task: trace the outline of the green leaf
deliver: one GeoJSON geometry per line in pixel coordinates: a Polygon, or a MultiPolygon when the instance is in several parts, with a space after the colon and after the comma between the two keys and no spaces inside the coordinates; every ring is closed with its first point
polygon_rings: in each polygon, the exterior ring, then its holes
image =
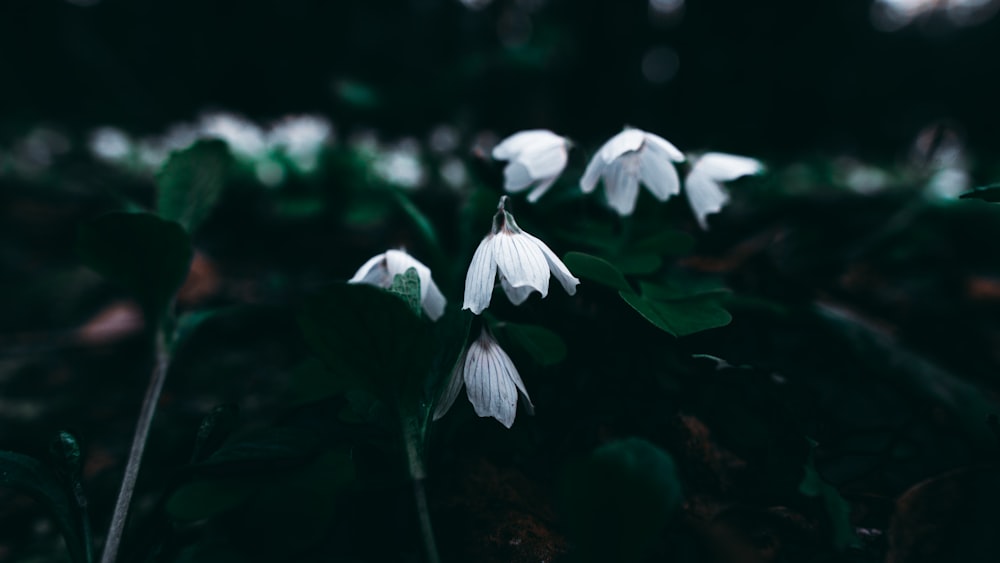
{"type": "Polygon", "coordinates": [[[697,297],[685,300],[671,301],[656,301],[647,297],[623,291],[620,295],[629,305],[655,326],[676,337],[684,336],[698,332],[727,325],[731,322],[732,318],[728,311],[714,297],[697,297]]]}
{"type": "Polygon", "coordinates": [[[420,281],[419,276],[415,268],[411,267],[405,273],[395,275],[388,291],[400,297],[410,308],[414,315],[420,316],[422,314],[420,281]]]}
{"type": "Polygon", "coordinates": [[[156,175],[158,194],[157,210],[159,215],[165,219],[178,222],[192,233],[211,212],[222,193],[233,158],[225,142],[213,139],[199,141],[185,149],[173,152],[156,175]]]}
{"type": "Polygon", "coordinates": [[[688,254],[693,250],[695,243],[695,239],[689,234],[679,231],[665,231],[654,235],[631,243],[626,247],[633,252],[650,252],[659,255],[667,255],[678,256],[688,254]]]}
{"type": "Polygon", "coordinates": [[[203,460],[216,450],[235,428],[239,415],[239,407],[234,404],[226,404],[217,406],[207,415],[203,419],[197,432],[191,460],[193,463],[203,460]]]}
{"type": "Polygon", "coordinates": [[[0,451],[0,487],[15,490],[31,497],[45,507],[56,523],[64,538],[71,560],[78,563],[89,563],[93,558],[88,549],[88,544],[84,537],[84,529],[83,522],[74,507],[77,503],[71,497],[70,493],[57,476],[38,460],[29,456],[7,451],[0,451]]]}
{"type": "Polygon", "coordinates": [[[396,201],[407,216],[414,224],[427,243],[437,252],[440,252],[441,245],[435,229],[431,221],[411,200],[406,194],[397,189],[392,189],[391,192],[395,201],[396,201]]]}
{"type": "Polygon", "coordinates": [[[296,366],[291,373],[289,389],[289,399],[291,403],[297,405],[322,400],[353,389],[361,389],[365,387],[364,382],[359,380],[356,374],[351,373],[346,369],[332,370],[318,358],[310,357],[296,366]]]}
{"type": "Polygon", "coordinates": [[[629,438],[607,444],[597,449],[582,463],[568,471],[561,488],[565,520],[570,534],[577,547],[577,554],[582,561],[603,563],[611,561],[632,562],[644,560],[650,548],[678,512],[683,498],[682,487],[674,461],[669,454],[647,441],[637,438],[629,438]]]}
{"type": "Polygon", "coordinates": [[[605,260],[591,255],[579,252],[570,252],[563,256],[563,262],[574,275],[591,280],[622,291],[631,292],[631,288],[621,271],[605,260]]]}
{"type": "Polygon", "coordinates": [[[676,280],[670,283],[656,284],[645,282],[639,282],[641,294],[646,298],[659,301],[675,301],[706,297],[722,297],[728,295],[732,292],[714,280],[703,280],[695,282],[680,282],[676,280]]]}
{"type": "Polygon", "coordinates": [[[330,287],[320,295],[308,301],[299,316],[299,324],[306,341],[316,355],[333,371],[346,370],[364,378],[384,401],[393,405],[400,394],[423,393],[422,386],[433,357],[432,332],[423,320],[416,316],[407,304],[389,292],[363,284],[339,284],[330,287]]]}
{"type": "Polygon", "coordinates": [[[659,270],[663,263],[661,258],[655,254],[647,253],[641,253],[639,254],[628,254],[616,257],[609,257],[608,261],[621,271],[624,275],[650,274],[659,270]]]}
{"type": "Polygon", "coordinates": [[[535,325],[508,323],[501,324],[503,334],[524,350],[538,363],[544,366],[551,365],[561,362],[565,357],[567,352],[565,344],[559,335],[543,327],[535,325]]]}
{"type": "Polygon", "coordinates": [[[999,183],[973,189],[960,195],[960,199],[977,199],[992,203],[996,203],[1000,202],[1000,183],[999,183]]]}
{"type": "Polygon", "coordinates": [[[805,474],[798,490],[807,497],[820,497],[823,501],[829,518],[833,528],[834,543],[837,548],[842,549],[849,547],[860,547],[861,544],[850,521],[850,506],[837,489],[822,479],[815,467],[815,445],[814,443],[805,467],[805,474]]]}
{"type": "Polygon", "coordinates": [[[192,250],[189,236],[179,224],[164,220],[152,214],[114,212],[102,216],[84,225],[80,230],[77,241],[77,253],[86,265],[113,281],[122,285],[132,292],[149,313],[158,317],[164,313],[174,294],[186,278],[192,257],[192,250]]]}
{"type": "Polygon", "coordinates": [[[261,479],[252,477],[229,476],[225,478],[207,479],[185,484],[173,492],[166,505],[166,511],[175,521],[196,521],[210,518],[231,510],[245,503],[263,484],[261,479]]]}

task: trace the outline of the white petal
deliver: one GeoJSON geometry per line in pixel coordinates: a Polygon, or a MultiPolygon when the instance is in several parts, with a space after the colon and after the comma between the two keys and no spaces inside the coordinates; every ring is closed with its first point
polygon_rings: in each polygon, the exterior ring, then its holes
{"type": "Polygon", "coordinates": [[[764,170],[763,164],[756,159],[723,153],[707,153],[695,162],[692,171],[697,171],[717,181],[730,181],[748,175],[758,174],[764,170]]]}
{"type": "Polygon", "coordinates": [[[463,309],[468,309],[478,315],[489,306],[495,281],[497,268],[494,245],[497,237],[489,234],[478,246],[468,270],[465,285],[463,309]]]}
{"type": "Polygon", "coordinates": [[[527,189],[536,180],[528,169],[520,160],[513,160],[504,168],[504,177],[505,181],[504,188],[507,192],[516,193],[527,189]]]}
{"type": "Polygon", "coordinates": [[[639,173],[641,181],[658,200],[665,201],[680,192],[680,183],[678,175],[673,163],[658,150],[642,150],[639,155],[640,168],[639,173]]]}
{"type": "Polygon", "coordinates": [[[449,377],[449,381],[438,400],[433,415],[433,420],[437,420],[444,416],[453,404],[459,393],[464,383],[464,367],[468,351],[465,349],[458,359],[449,377]]]}
{"type": "Polygon", "coordinates": [[[502,277],[513,287],[518,288],[526,286],[538,290],[543,297],[547,296],[549,280],[549,269],[544,256],[540,250],[523,232],[517,233],[502,233],[496,236],[495,257],[497,268],[502,277]]]}
{"type": "Polygon", "coordinates": [[[607,165],[599,153],[593,156],[588,165],[580,181],[580,186],[583,193],[589,193],[594,190],[607,165]]]}
{"type": "Polygon", "coordinates": [[[526,150],[541,149],[552,146],[565,144],[564,138],[548,130],[537,129],[522,131],[514,134],[501,141],[492,151],[493,158],[499,160],[509,160],[526,150]]]}
{"type": "Polygon", "coordinates": [[[708,230],[707,215],[718,212],[729,201],[729,196],[719,183],[697,169],[693,169],[686,178],[685,189],[689,203],[698,222],[702,229],[708,230]]]}
{"type": "Polygon", "coordinates": [[[627,216],[633,213],[638,195],[639,181],[637,171],[633,170],[628,159],[618,159],[606,167],[604,175],[605,191],[608,204],[613,209],[621,216],[627,216]]]}
{"type": "Polygon", "coordinates": [[[568,162],[568,155],[565,144],[561,144],[526,150],[517,157],[517,161],[522,163],[528,170],[533,179],[537,180],[546,179],[557,176],[562,172],[568,162]]]}
{"type": "Polygon", "coordinates": [[[388,273],[385,261],[386,255],[383,253],[375,256],[364,263],[347,283],[360,283],[382,287],[388,287],[386,280],[391,284],[391,277],[388,273]]]}
{"type": "Polygon", "coordinates": [[[677,162],[681,162],[685,160],[684,154],[671,143],[659,136],[648,132],[644,132],[644,138],[647,149],[652,149],[658,152],[666,155],[669,159],[677,162]]]}
{"type": "Polygon", "coordinates": [[[430,280],[425,294],[422,298],[422,307],[426,315],[433,321],[437,321],[444,313],[446,305],[446,299],[433,280],[430,280]]]}
{"type": "Polygon", "coordinates": [[[545,194],[558,178],[557,176],[541,182],[528,194],[527,199],[529,203],[535,203],[541,196],[545,194]]]}
{"type": "Polygon", "coordinates": [[[637,129],[627,129],[613,137],[602,146],[598,153],[605,163],[609,163],[623,155],[629,152],[638,151],[643,145],[645,132],[637,129]]]}
{"type": "Polygon", "coordinates": [[[470,346],[465,365],[464,377],[468,396],[477,415],[481,417],[493,417],[509,429],[515,420],[518,394],[518,388],[511,374],[516,374],[516,369],[509,357],[484,329],[483,335],[470,346]]]}
{"type": "Polygon", "coordinates": [[[505,278],[501,278],[501,285],[512,304],[516,305],[520,305],[527,300],[531,293],[536,290],[532,287],[528,286],[516,287],[511,286],[505,278]]]}
{"type": "Polygon", "coordinates": [[[552,275],[557,279],[569,295],[574,295],[576,291],[576,287],[580,282],[578,278],[574,277],[565,265],[551,249],[541,240],[527,233],[523,233],[522,235],[533,241],[545,257],[552,275]]]}

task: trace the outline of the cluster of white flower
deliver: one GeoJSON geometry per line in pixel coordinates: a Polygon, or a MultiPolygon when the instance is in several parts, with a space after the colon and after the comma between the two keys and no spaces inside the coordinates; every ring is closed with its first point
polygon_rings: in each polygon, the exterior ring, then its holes
{"type": "MultiPolygon", "coordinates": [[[[579,184],[584,194],[594,191],[599,181],[603,181],[608,205],[621,216],[631,215],[634,211],[641,182],[659,201],[665,201],[682,191],[675,164],[689,160],[692,166],[685,180],[685,191],[692,210],[700,226],[707,229],[707,216],[720,210],[730,197],[720,183],[763,172],[763,165],[755,159],[720,153],[707,153],[699,157],[688,158],[672,144],[655,134],[632,128],[627,128],[606,142],[591,159],[579,184]]],[[[517,133],[499,143],[493,152],[494,159],[509,161],[505,169],[505,189],[513,194],[533,186],[527,201],[534,203],[550,188],[562,173],[568,161],[568,151],[572,145],[567,139],[547,130],[530,130],[517,133]]]]}
{"type": "MultiPolygon", "coordinates": [[[[579,281],[544,242],[521,229],[508,209],[509,196],[501,197],[490,231],[475,250],[465,281],[463,308],[478,316],[489,307],[497,281],[513,305],[521,305],[535,292],[547,297],[551,275],[573,296],[579,281]]],[[[687,160],[684,154],[665,139],[637,129],[627,128],[604,144],[586,168],[580,187],[588,194],[603,180],[608,205],[622,216],[633,213],[641,182],[660,202],[680,193],[682,187],[674,164],[687,160]]],[[[484,323],[478,337],[462,351],[432,415],[435,421],[445,415],[464,386],[477,415],[494,418],[509,429],[515,420],[518,396],[522,397],[529,414],[534,409],[524,384],[511,359],[484,323]]],[[[547,130],[528,130],[508,137],[493,149],[493,158],[509,161],[505,169],[505,189],[513,194],[530,189],[527,200],[535,203],[557,180],[567,165],[570,141],[547,130]]],[[[720,183],[764,170],[755,159],[718,153],[707,153],[694,161],[684,183],[689,202],[700,225],[707,229],[706,215],[719,211],[729,198],[720,183]]],[[[445,299],[424,264],[400,250],[390,250],[368,260],[349,281],[389,288],[395,276],[415,267],[420,280],[422,309],[434,321],[444,314],[445,299]]]]}

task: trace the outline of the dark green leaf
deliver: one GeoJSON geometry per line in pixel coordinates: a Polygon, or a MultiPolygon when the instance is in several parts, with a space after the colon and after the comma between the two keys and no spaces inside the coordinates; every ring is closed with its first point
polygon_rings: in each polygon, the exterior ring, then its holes
{"type": "Polygon", "coordinates": [[[658,301],[675,301],[706,297],[721,297],[731,293],[729,289],[721,285],[714,280],[704,280],[696,282],[686,282],[682,283],[676,282],[664,284],[655,284],[644,282],[639,282],[641,294],[646,298],[658,301]]]}
{"type": "Polygon", "coordinates": [[[986,186],[977,188],[973,190],[964,193],[960,195],[960,199],[979,199],[987,202],[996,203],[1000,202],[1000,184],[993,184],[986,186]]]}
{"type": "Polygon", "coordinates": [[[686,300],[670,301],[657,301],[629,292],[618,293],[624,300],[652,324],[672,335],[679,337],[710,329],[728,325],[733,318],[714,297],[697,297],[686,300]]]}
{"type": "Polygon", "coordinates": [[[566,347],[562,339],[555,333],[543,327],[535,325],[508,323],[502,323],[503,333],[518,346],[525,350],[536,362],[542,365],[550,365],[558,363],[566,357],[566,347]]]}
{"type": "Polygon", "coordinates": [[[84,537],[83,522],[74,508],[77,504],[59,478],[39,461],[31,457],[13,452],[0,451],[0,488],[8,488],[30,496],[46,508],[57,524],[64,538],[71,560],[80,563],[90,563],[91,557],[84,537]]]}
{"type": "Polygon", "coordinates": [[[299,316],[299,323],[306,341],[321,360],[333,371],[345,369],[366,379],[384,401],[394,404],[399,394],[423,393],[422,387],[433,357],[432,332],[424,321],[413,314],[408,305],[387,291],[361,284],[339,284],[329,288],[322,294],[308,301],[299,316]]]}
{"type": "Polygon", "coordinates": [[[239,407],[234,404],[224,404],[216,407],[202,420],[197,433],[192,455],[192,463],[201,461],[214,452],[231,433],[235,428],[239,415],[239,407]]]}
{"type": "Polygon", "coordinates": [[[218,140],[201,140],[187,148],[172,153],[157,174],[158,198],[157,210],[159,215],[165,219],[178,222],[191,232],[195,231],[200,224],[210,213],[222,193],[233,159],[225,142],[218,140]]]}
{"type": "Polygon", "coordinates": [[[396,189],[391,189],[392,196],[407,216],[409,217],[425,240],[435,251],[440,251],[441,245],[432,222],[410,199],[407,195],[396,189]]]}
{"type": "Polygon", "coordinates": [[[659,256],[649,253],[641,253],[639,254],[630,254],[614,257],[609,257],[608,261],[621,271],[624,275],[650,274],[657,271],[662,265],[662,260],[659,256]]]}
{"type": "Polygon", "coordinates": [[[563,256],[563,262],[574,275],[591,280],[622,291],[628,292],[633,291],[621,271],[607,261],[592,255],[579,252],[570,252],[563,256]]]}
{"type": "Polygon", "coordinates": [[[174,294],[186,278],[192,256],[192,251],[189,236],[179,224],[145,213],[132,213],[114,212],[102,216],[86,224],[81,228],[77,242],[77,252],[83,262],[91,268],[128,289],[136,296],[150,314],[157,316],[162,315],[174,294]]]}
{"type": "Polygon", "coordinates": [[[837,489],[822,479],[815,467],[814,460],[815,444],[805,465],[805,473],[799,489],[802,494],[811,497],[820,497],[823,501],[829,518],[833,528],[834,544],[841,549],[849,547],[860,547],[860,542],[850,521],[850,506],[837,489]]]}
{"type": "Polygon", "coordinates": [[[402,298],[410,308],[414,315],[420,316],[422,314],[420,278],[415,268],[411,267],[405,273],[395,275],[391,285],[388,291],[402,298]]]}
{"type": "Polygon", "coordinates": [[[360,389],[365,387],[365,382],[359,380],[357,375],[344,368],[335,370],[331,369],[317,358],[312,357],[303,361],[292,370],[289,391],[289,400],[294,404],[302,404],[322,400],[353,389],[360,389]]]}
{"type": "Polygon", "coordinates": [[[683,498],[682,486],[672,457],[656,446],[640,438],[630,438],[607,444],[597,449],[582,463],[568,471],[562,487],[563,507],[568,530],[577,546],[577,554],[582,561],[603,563],[611,561],[628,562],[642,561],[652,545],[678,512],[683,498]]]}
{"type": "Polygon", "coordinates": [[[207,519],[235,508],[245,503],[263,484],[263,480],[256,477],[229,476],[225,478],[200,480],[180,486],[171,496],[166,505],[167,513],[174,519],[180,521],[193,521],[207,519]]]}
{"type": "Polygon", "coordinates": [[[191,469],[195,474],[209,476],[256,473],[271,473],[293,467],[302,465],[315,457],[322,448],[324,439],[322,433],[305,431],[301,428],[281,426],[265,428],[234,437],[204,460],[192,465],[191,469]]]}
{"type": "Polygon", "coordinates": [[[665,231],[655,235],[630,243],[627,248],[631,251],[636,252],[650,252],[659,255],[667,255],[678,256],[688,254],[693,250],[695,242],[694,238],[689,234],[679,231],[665,231]]]}

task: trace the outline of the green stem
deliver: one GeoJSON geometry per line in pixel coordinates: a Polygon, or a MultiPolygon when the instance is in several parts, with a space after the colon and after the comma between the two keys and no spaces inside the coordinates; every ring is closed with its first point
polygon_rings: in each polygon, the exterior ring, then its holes
{"type": "Polygon", "coordinates": [[[117,557],[127,518],[129,508],[134,491],[139,468],[155,411],[164,383],[170,360],[167,331],[162,327],[157,330],[154,366],[146,393],[142,403],[129,455],[101,559],[101,563],[114,563],[117,557]]]}
{"type": "Polygon", "coordinates": [[[402,420],[404,444],[406,452],[408,469],[412,483],[417,513],[424,545],[427,563],[441,563],[435,540],[424,482],[426,478],[426,470],[423,460],[423,436],[421,430],[423,426],[418,417],[403,415],[402,420]]]}

